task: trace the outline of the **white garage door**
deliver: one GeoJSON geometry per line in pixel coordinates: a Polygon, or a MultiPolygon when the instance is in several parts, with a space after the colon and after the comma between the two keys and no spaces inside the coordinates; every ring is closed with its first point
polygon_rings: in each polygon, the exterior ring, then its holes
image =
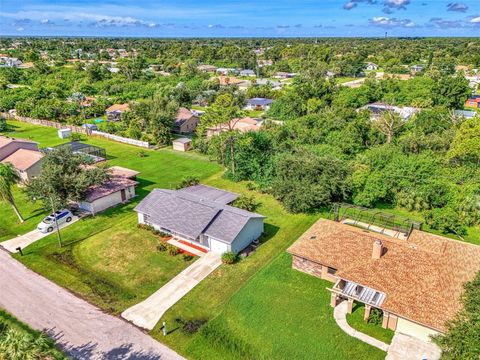
{"type": "Polygon", "coordinates": [[[222,254],[228,251],[228,245],[224,243],[211,238],[210,239],[210,250],[215,253],[219,253],[222,254]]]}

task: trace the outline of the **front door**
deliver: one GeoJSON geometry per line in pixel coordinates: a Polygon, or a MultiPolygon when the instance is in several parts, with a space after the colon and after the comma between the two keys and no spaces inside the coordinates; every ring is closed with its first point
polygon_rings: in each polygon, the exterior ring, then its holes
{"type": "Polygon", "coordinates": [[[126,196],[125,189],[122,189],[121,192],[121,196],[122,202],[126,201],[126,196]]]}

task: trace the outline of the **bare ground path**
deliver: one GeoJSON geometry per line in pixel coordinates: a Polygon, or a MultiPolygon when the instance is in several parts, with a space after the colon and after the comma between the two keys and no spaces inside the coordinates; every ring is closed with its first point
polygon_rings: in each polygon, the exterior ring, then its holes
{"type": "Polygon", "coordinates": [[[6,251],[0,249],[0,307],[11,313],[21,321],[38,330],[45,330],[69,356],[75,359],[138,359],[142,360],[165,359],[183,359],[180,355],[152,338],[134,326],[119,318],[104,313],[96,307],[90,304],[50,281],[28,269],[9,255],[6,251]]]}

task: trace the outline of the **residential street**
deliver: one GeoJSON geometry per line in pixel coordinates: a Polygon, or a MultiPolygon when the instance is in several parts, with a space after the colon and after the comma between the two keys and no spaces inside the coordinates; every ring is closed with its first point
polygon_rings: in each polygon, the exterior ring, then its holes
{"type": "Polygon", "coordinates": [[[33,328],[46,331],[73,359],[183,359],[177,353],[156,341],[132,325],[116,317],[105,314],[97,308],[30,270],[14,259],[5,250],[0,250],[0,306],[33,328]]]}

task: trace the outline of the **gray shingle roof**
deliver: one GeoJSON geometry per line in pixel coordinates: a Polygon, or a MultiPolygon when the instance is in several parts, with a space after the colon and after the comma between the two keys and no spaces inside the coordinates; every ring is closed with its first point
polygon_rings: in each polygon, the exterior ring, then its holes
{"type": "Polygon", "coordinates": [[[181,189],[180,191],[189,193],[211,201],[213,201],[224,204],[228,204],[232,202],[240,196],[237,194],[222,190],[212,187],[200,184],[181,189]]]}
{"type": "MultiPolygon", "coordinates": [[[[150,222],[164,228],[194,239],[203,234],[214,237],[225,242],[231,243],[251,218],[263,218],[263,216],[258,214],[246,211],[201,197],[184,189],[176,191],[160,189],[155,189],[144,199],[138,204],[135,210],[140,213],[147,214],[150,218],[150,222]]],[[[213,193],[209,188],[207,191],[213,193]]],[[[215,190],[220,191],[219,189],[211,188],[215,190]]]]}

